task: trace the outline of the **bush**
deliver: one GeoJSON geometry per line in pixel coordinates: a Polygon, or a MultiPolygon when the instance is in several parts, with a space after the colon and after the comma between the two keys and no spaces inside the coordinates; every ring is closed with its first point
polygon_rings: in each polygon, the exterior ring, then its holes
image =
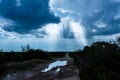
{"type": "MultiPolygon", "coordinates": [[[[80,65],[81,64],[82,63],[77,63],[78,62],[76,61],[74,62],[81,66],[80,67],[79,70],[81,80],[119,80],[120,78],[120,49],[117,44],[113,44],[106,42],[95,42],[97,43],[93,43],[89,48],[88,46],[83,49],[84,50],[77,53],[80,53],[75,56],[80,56],[84,57],[82,58],[84,62],[85,63],[81,65],[80,65]]],[[[75,57],[74,58],[75,60],[75,57]]]]}
{"type": "Polygon", "coordinates": [[[4,73],[4,72],[6,69],[5,63],[6,63],[4,54],[0,52],[0,74],[4,73]]]}

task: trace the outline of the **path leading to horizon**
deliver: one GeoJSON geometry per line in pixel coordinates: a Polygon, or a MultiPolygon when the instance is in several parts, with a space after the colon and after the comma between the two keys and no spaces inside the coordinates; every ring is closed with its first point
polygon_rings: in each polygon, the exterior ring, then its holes
{"type": "Polygon", "coordinates": [[[79,77],[78,72],[79,74],[78,70],[74,64],[72,59],[70,57],[66,56],[65,57],[57,59],[56,60],[49,63],[38,64],[37,66],[33,68],[26,71],[24,71],[16,75],[12,78],[10,79],[13,80],[80,80],[79,77]],[[41,71],[48,67],[48,65],[56,61],[67,61],[67,65],[63,66],[59,66],[55,67],[50,70],[46,72],[43,72],[41,71]]]}

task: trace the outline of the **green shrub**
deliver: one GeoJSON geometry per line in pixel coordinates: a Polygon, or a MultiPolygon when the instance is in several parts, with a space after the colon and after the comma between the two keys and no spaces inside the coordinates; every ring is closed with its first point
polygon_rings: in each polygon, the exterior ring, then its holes
{"type": "Polygon", "coordinates": [[[81,66],[80,67],[79,69],[81,70],[79,71],[81,80],[119,80],[120,78],[120,49],[117,44],[113,44],[106,42],[95,42],[97,43],[93,43],[91,46],[87,47],[84,48],[83,51],[77,52],[80,53],[75,56],[82,56],[83,58],[84,64],[80,65],[81,63],[76,62],[78,63],[76,64],[81,66]]]}

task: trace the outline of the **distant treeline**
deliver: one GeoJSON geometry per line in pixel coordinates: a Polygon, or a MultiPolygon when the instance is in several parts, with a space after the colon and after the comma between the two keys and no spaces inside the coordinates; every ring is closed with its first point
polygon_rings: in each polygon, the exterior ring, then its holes
{"type": "Polygon", "coordinates": [[[104,42],[95,42],[90,46],[85,46],[83,50],[80,50],[75,52],[69,55],[73,58],[74,58],[74,61],[79,70],[79,72],[80,80],[120,80],[120,36],[116,41],[104,42]]]}
{"type": "Polygon", "coordinates": [[[56,58],[65,56],[66,52],[50,52],[39,49],[33,49],[29,47],[31,46],[27,45],[25,46],[23,46],[21,47],[22,51],[20,52],[16,52],[12,50],[9,52],[2,52],[4,51],[0,50],[0,62],[5,62],[3,63],[8,62],[17,62],[29,60],[34,59],[48,59],[56,57],[56,58]]]}

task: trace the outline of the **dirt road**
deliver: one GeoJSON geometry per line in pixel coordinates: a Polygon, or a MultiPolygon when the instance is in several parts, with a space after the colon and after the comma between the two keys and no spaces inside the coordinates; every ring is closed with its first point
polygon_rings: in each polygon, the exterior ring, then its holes
{"type": "MultiPolygon", "coordinates": [[[[55,61],[67,61],[67,65],[63,66],[59,66],[55,67],[50,70],[46,72],[42,72],[42,70],[44,70],[48,65],[52,63],[53,62],[51,62],[47,64],[43,63],[44,64],[39,64],[35,67],[26,71],[25,71],[18,73],[14,76],[13,75],[11,79],[9,77],[9,80],[76,80],[80,80],[78,74],[78,70],[74,64],[72,59],[68,57],[63,57],[65,58],[60,58],[55,61]]],[[[3,79],[6,80],[8,79],[3,79]]]]}

